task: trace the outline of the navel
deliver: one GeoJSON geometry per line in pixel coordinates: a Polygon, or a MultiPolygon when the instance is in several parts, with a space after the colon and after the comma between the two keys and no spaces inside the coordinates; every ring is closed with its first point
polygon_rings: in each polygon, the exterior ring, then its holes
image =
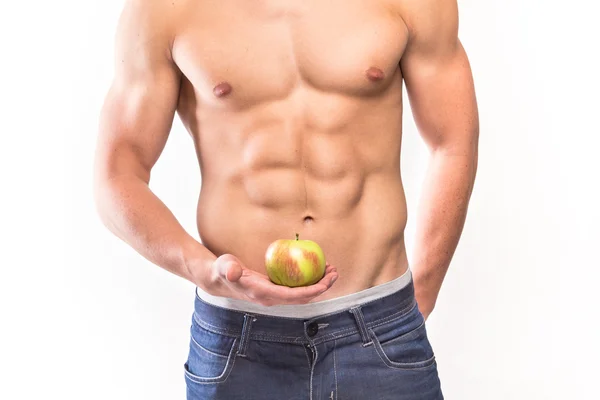
{"type": "Polygon", "coordinates": [[[313,222],[314,221],[313,217],[309,216],[306,216],[303,220],[303,221],[305,224],[309,224],[313,222]]]}
{"type": "Polygon", "coordinates": [[[384,72],[380,69],[375,67],[370,67],[370,68],[366,70],[366,75],[370,81],[378,81],[383,80],[385,76],[384,72]]]}
{"type": "Polygon", "coordinates": [[[216,97],[222,97],[228,95],[232,90],[232,88],[230,84],[226,82],[221,82],[214,87],[213,92],[216,97]]]}

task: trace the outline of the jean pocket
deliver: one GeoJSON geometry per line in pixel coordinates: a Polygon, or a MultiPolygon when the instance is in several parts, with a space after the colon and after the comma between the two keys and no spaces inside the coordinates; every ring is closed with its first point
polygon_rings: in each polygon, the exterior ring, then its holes
{"type": "Polygon", "coordinates": [[[401,333],[390,338],[389,331],[384,335],[385,339],[381,341],[379,336],[373,329],[369,329],[369,333],[373,342],[374,347],[379,357],[387,367],[399,369],[422,369],[432,366],[435,362],[435,356],[433,350],[427,337],[425,323],[422,319],[414,321],[418,323],[417,327],[406,332],[406,329],[398,329],[401,333]]]}
{"type": "Polygon", "coordinates": [[[185,379],[195,383],[204,384],[214,384],[224,382],[229,376],[235,363],[238,341],[237,337],[229,336],[216,333],[204,328],[194,319],[192,323],[191,334],[188,358],[184,365],[185,379]]]}

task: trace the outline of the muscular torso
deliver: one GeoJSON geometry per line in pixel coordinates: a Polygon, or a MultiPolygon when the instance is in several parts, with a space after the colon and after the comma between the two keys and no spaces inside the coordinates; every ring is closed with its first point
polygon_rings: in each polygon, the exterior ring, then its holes
{"type": "Polygon", "coordinates": [[[171,55],[182,74],[178,113],[194,140],[202,174],[202,186],[198,206],[198,228],[203,244],[216,255],[230,253],[241,259],[250,268],[264,273],[264,257],[267,246],[275,239],[299,237],[316,241],[323,248],[327,261],[338,268],[339,278],[335,285],[316,301],[347,294],[391,280],[407,270],[407,262],[403,234],[406,222],[406,206],[400,172],[402,109],[402,77],[399,64],[408,39],[406,28],[394,7],[386,2],[369,0],[297,1],[195,0],[179,4],[171,55]]]}

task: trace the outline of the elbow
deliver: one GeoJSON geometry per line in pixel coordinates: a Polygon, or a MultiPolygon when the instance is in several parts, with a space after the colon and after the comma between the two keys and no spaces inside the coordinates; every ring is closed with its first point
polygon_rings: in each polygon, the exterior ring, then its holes
{"type": "Polygon", "coordinates": [[[94,162],[92,182],[93,180],[93,197],[96,213],[107,228],[111,229],[111,220],[119,203],[119,198],[123,196],[124,189],[123,185],[126,185],[129,178],[138,176],[140,167],[135,164],[134,160],[125,152],[121,149],[112,149],[113,151],[103,148],[98,148],[94,162]]]}

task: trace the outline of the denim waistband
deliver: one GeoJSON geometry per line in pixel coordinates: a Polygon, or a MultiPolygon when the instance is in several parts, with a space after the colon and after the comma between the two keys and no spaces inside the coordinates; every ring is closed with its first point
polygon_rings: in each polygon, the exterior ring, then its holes
{"type": "MultiPolygon", "coordinates": [[[[361,326],[365,328],[374,328],[402,317],[410,312],[416,304],[412,279],[408,284],[401,289],[389,295],[374,300],[359,304],[344,310],[307,319],[290,317],[271,316],[228,309],[204,302],[196,293],[193,317],[196,323],[205,329],[219,334],[247,339],[288,343],[316,344],[345,336],[356,334],[361,326]]],[[[364,337],[364,331],[360,335],[364,337]]]]}

